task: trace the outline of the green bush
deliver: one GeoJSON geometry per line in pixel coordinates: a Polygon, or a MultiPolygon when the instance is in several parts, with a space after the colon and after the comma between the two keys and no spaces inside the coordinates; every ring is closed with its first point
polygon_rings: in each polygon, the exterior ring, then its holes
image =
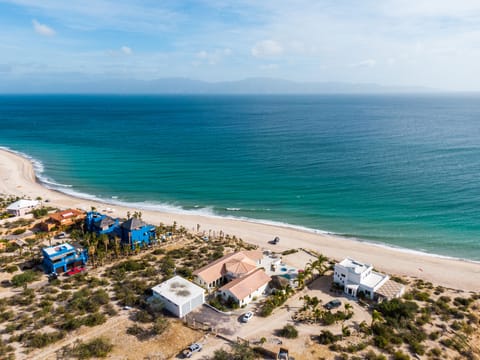
{"type": "Polygon", "coordinates": [[[24,228],[20,228],[15,230],[11,233],[14,235],[18,235],[22,234],[26,232],[26,229],[24,228]]]}
{"type": "Polygon", "coordinates": [[[13,273],[17,271],[18,270],[18,266],[14,265],[10,265],[5,267],[5,271],[9,273],[13,273]]]}
{"type": "Polygon", "coordinates": [[[383,354],[379,354],[377,355],[373,350],[369,350],[364,356],[364,359],[367,360],[387,360],[387,359],[383,354]]]}
{"type": "Polygon", "coordinates": [[[293,325],[287,324],[279,331],[279,335],[286,338],[293,339],[298,337],[298,332],[296,328],[293,325]]]}
{"type": "Polygon", "coordinates": [[[329,331],[327,330],[322,330],[318,338],[319,343],[325,345],[332,344],[339,340],[341,340],[341,336],[339,335],[335,335],[329,331]]]}
{"type": "Polygon", "coordinates": [[[163,316],[158,318],[157,318],[154,323],[151,330],[153,335],[159,335],[165,332],[168,328],[170,324],[168,320],[164,317],[163,316]]]}
{"type": "Polygon", "coordinates": [[[44,347],[62,339],[65,335],[65,332],[59,331],[48,333],[38,333],[27,331],[21,335],[19,340],[23,342],[27,347],[40,348],[44,347]]]}
{"type": "Polygon", "coordinates": [[[83,324],[90,327],[96,326],[102,324],[106,322],[106,318],[105,315],[98,312],[95,312],[95,313],[88,315],[82,320],[83,324]]]}
{"type": "Polygon", "coordinates": [[[40,274],[31,270],[26,270],[26,271],[20,274],[14,275],[11,281],[14,287],[19,287],[32,282],[40,278],[40,274]]]}
{"type": "Polygon", "coordinates": [[[104,338],[98,338],[90,341],[86,343],[80,342],[75,345],[72,351],[73,356],[79,359],[87,359],[95,357],[98,358],[104,358],[110,353],[113,348],[113,346],[109,340],[104,338]]]}
{"type": "Polygon", "coordinates": [[[393,355],[393,360],[410,360],[410,357],[406,354],[405,354],[401,351],[396,351],[393,355]]]}
{"type": "Polygon", "coordinates": [[[47,215],[48,213],[48,209],[46,208],[38,208],[40,209],[35,209],[31,211],[31,212],[36,219],[40,218],[47,215]]]}

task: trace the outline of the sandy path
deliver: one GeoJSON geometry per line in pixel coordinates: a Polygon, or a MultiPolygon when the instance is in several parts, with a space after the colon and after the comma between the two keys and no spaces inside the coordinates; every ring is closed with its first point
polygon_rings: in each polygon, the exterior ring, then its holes
{"type": "MultiPolygon", "coordinates": [[[[361,261],[372,263],[376,269],[392,274],[404,275],[422,278],[435,284],[457,289],[476,291],[480,290],[480,263],[435,257],[419,253],[406,252],[328,235],[318,234],[291,228],[254,223],[240,220],[142,210],[144,220],[157,224],[161,222],[170,224],[174,221],[190,229],[196,228],[197,223],[201,225],[200,230],[223,231],[241,238],[250,243],[256,244],[263,248],[269,248],[273,250],[280,251],[291,248],[299,248],[312,249],[338,260],[349,256],[361,261]],[[270,245],[266,243],[275,236],[279,236],[282,241],[277,245],[270,245]]],[[[77,198],[47,189],[36,182],[32,165],[29,160],[4,150],[0,150],[0,193],[31,197],[35,198],[40,195],[43,199],[49,199],[52,205],[62,208],[72,207],[86,209],[95,206],[100,210],[109,207],[115,208],[115,216],[125,216],[127,211],[133,212],[135,209],[118,206],[114,206],[77,198]]]]}

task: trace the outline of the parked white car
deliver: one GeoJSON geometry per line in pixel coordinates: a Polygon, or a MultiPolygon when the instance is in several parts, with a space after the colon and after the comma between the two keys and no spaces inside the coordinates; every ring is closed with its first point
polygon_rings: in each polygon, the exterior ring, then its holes
{"type": "Polygon", "coordinates": [[[246,313],[242,316],[242,322],[243,322],[247,323],[246,322],[250,321],[250,320],[253,316],[254,315],[253,312],[250,311],[246,313]]]}

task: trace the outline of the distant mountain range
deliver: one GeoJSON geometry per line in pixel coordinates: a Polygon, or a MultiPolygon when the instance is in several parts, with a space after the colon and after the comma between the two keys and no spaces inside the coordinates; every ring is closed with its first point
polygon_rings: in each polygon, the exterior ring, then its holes
{"type": "Polygon", "coordinates": [[[386,86],[370,83],[362,83],[358,84],[337,82],[297,82],[286,80],[270,78],[249,78],[237,81],[209,82],[184,78],[165,78],[147,81],[128,79],[123,80],[115,79],[89,79],[82,77],[72,77],[76,80],[63,80],[69,76],[63,76],[61,80],[57,77],[32,78],[28,83],[5,79],[0,84],[0,93],[61,93],[72,94],[79,93],[102,94],[227,94],[231,95],[238,94],[383,94],[406,93],[431,93],[440,91],[434,89],[422,87],[386,86]]]}

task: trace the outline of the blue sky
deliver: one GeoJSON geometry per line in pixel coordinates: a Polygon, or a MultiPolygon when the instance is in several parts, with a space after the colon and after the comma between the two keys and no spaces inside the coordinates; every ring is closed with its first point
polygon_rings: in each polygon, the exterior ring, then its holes
{"type": "Polygon", "coordinates": [[[45,81],[51,78],[70,80],[90,78],[131,79],[147,80],[168,77],[183,77],[211,81],[237,80],[252,77],[270,77],[301,81],[335,81],[389,85],[415,85],[451,90],[480,90],[480,1],[476,0],[362,0],[309,0],[287,1],[278,0],[248,1],[114,0],[57,1],[53,0],[0,0],[0,78],[11,81],[45,81]]]}

